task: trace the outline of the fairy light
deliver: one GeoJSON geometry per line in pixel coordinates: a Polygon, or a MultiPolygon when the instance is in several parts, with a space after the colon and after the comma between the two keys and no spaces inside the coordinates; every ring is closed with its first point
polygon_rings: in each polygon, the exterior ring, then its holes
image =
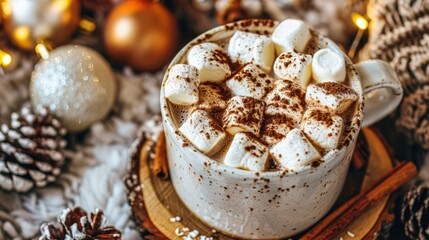
{"type": "Polygon", "coordinates": [[[95,23],[92,19],[88,18],[84,17],[86,18],[82,18],[79,23],[79,26],[82,32],[83,31],[85,33],[90,34],[94,32],[96,28],[96,24],[95,23]]]}
{"type": "Polygon", "coordinates": [[[0,76],[5,74],[5,68],[6,68],[11,65],[12,61],[12,56],[8,53],[5,51],[0,49],[0,76]]]}
{"type": "Polygon", "coordinates": [[[0,76],[4,75],[5,73],[5,68],[6,68],[11,65],[12,61],[12,56],[4,50],[0,49],[0,76]]]}
{"type": "Polygon", "coordinates": [[[49,56],[49,52],[54,48],[52,44],[50,42],[43,40],[38,40],[36,45],[35,47],[35,51],[39,58],[43,59],[47,59],[49,56]]]}
{"type": "Polygon", "coordinates": [[[351,16],[354,23],[358,28],[362,30],[366,30],[368,27],[368,21],[361,15],[355,12],[353,12],[351,16]]]}
{"type": "Polygon", "coordinates": [[[0,66],[4,68],[8,67],[12,62],[12,56],[8,53],[0,49],[0,66]]]}
{"type": "Polygon", "coordinates": [[[353,59],[356,53],[357,48],[359,44],[364,33],[368,27],[369,24],[365,17],[364,17],[358,13],[354,12],[353,12],[351,16],[353,23],[357,26],[358,30],[358,31],[355,37],[348,53],[348,56],[352,59],[353,59]]]}

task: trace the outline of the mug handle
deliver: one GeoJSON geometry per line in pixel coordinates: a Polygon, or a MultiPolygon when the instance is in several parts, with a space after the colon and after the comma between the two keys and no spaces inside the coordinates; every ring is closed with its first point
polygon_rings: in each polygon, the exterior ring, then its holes
{"type": "Polygon", "coordinates": [[[387,62],[379,60],[367,60],[355,64],[356,69],[360,77],[361,82],[365,97],[364,116],[362,127],[366,127],[380,120],[397,108],[403,96],[403,89],[393,69],[387,62]]]}

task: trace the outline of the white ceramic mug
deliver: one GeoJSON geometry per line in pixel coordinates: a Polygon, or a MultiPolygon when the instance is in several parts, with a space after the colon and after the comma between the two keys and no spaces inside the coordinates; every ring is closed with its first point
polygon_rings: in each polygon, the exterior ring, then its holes
{"type": "MultiPolygon", "coordinates": [[[[340,150],[323,157],[324,162],[318,167],[308,167],[298,172],[267,172],[257,173],[234,168],[218,163],[196,150],[192,145],[184,144],[186,140],[178,132],[179,127],[171,116],[170,105],[164,94],[164,88],[161,88],[161,105],[163,122],[167,141],[167,153],[171,180],[177,193],[185,205],[199,218],[214,229],[234,237],[261,239],[290,237],[301,232],[322,218],[334,204],[343,187],[358,134],[364,119],[364,125],[369,125],[385,116],[397,107],[402,97],[402,88],[390,66],[386,63],[378,60],[367,61],[354,65],[344,54],[347,64],[347,72],[351,86],[359,96],[357,110],[352,119],[352,128],[340,150]],[[376,94],[372,94],[370,105],[364,97],[365,94],[377,88],[383,88],[376,94]],[[368,105],[365,109],[364,102],[368,105]]],[[[199,36],[183,48],[171,62],[170,67],[176,64],[185,62],[187,52],[192,45],[202,42],[222,40],[231,37],[236,30],[271,34],[278,22],[266,20],[247,20],[215,28],[199,36]]],[[[342,52],[332,41],[312,30],[312,37],[318,44],[320,48],[327,47],[342,52]]],[[[167,78],[168,72],[164,78],[164,83],[167,78]]]]}

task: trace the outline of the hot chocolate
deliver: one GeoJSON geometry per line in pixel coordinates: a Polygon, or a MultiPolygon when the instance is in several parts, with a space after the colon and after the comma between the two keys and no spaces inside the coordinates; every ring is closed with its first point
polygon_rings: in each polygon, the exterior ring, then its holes
{"type": "Polygon", "coordinates": [[[297,20],[287,20],[282,23],[269,20],[248,19],[218,27],[199,36],[188,44],[176,55],[164,77],[160,97],[170,176],[176,192],[188,209],[209,226],[233,236],[248,239],[269,239],[286,238],[301,232],[318,221],[332,206],[340,193],[346,178],[357,136],[363,122],[367,125],[388,114],[399,104],[402,94],[401,86],[387,63],[380,61],[367,61],[354,65],[331,40],[297,20]],[[366,101],[366,115],[364,120],[364,93],[382,87],[388,98],[378,104],[366,101]],[[200,83],[197,89],[186,77],[177,77],[173,68],[179,64],[189,65],[184,72],[191,80],[194,76],[191,64],[198,71],[200,83]],[[173,93],[178,96],[184,92],[187,105],[179,105],[166,94],[173,93]],[[198,57],[190,55],[191,49],[202,50],[198,57]],[[209,41],[211,47],[194,48],[209,41]],[[215,72],[224,77],[221,81],[215,72]],[[189,84],[192,90],[185,88],[189,84]]]}
{"type": "Polygon", "coordinates": [[[341,52],[326,48],[321,48],[312,41],[313,36],[306,24],[298,20],[290,19],[280,23],[271,35],[236,31],[232,38],[196,44],[188,51],[186,64],[178,64],[171,67],[168,72],[167,80],[163,86],[166,97],[172,105],[172,111],[179,133],[192,144],[195,148],[213,159],[230,166],[257,172],[285,170],[290,171],[298,171],[309,165],[318,166],[324,155],[339,149],[350,131],[350,120],[356,110],[357,93],[349,86],[346,62],[341,52]]]}

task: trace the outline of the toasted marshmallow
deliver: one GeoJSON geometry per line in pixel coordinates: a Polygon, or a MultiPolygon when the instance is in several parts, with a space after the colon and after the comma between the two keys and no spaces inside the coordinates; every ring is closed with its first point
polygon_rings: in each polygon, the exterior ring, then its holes
{"type": "Polygon", "coordinates": [[[179,129],[180,132],[200,151],[205,154],[209,155],[215,153],[223,145],[226,135],[224,131],[220,125],[214,120],[211,117],[206,111],[202,110],[195,110],[189,117],[185,122],[179,129]]]}
{"type": "Polygon", "coordinates": [[[240,31],[236,31],[229,41],[228,49],[228,53],[232,61],[242,64],[252,63],[261,66],[261,68],[268,72],[271,71],[272,65],[274,61],[275,55],[275,50],[274,45],[272,41],[269,37],[252,33],[240,31]]]}
{"type": "Polygon", "coordinates": [[[316,82],[325,82],[329,81],[340,82],[344,82],[346,75],[346,69],[344,57],[341,53],[334,51],[328,48],[323,49],[319,50],[314,54],[312,65],[312,75],[316,82]]]}
{"type": "Polygon", "coordinates": [[[299,83],[302,88],[306,89],[308,84],[311,77],[311,67],[312,57],[311,55],[292,52],[284,52],[277,58],[274,64],[274,72],[276,76],[282,79],[292,80],[293,81],[299,83]]]}
{"type": "Polygon", "coordinates": [[[191,48],[188,54],[187,59],[189,64],[194,66],[198,69],[200,76],[200,81],[203,82],[207,81],[218,82],[222,81],[228,77],[231,73],[230,67],[228,63],[228,58],[226,54],[220,46],[214,43],[201,43],[203,44],[196,45],[191,48]]]}
{"type": "Polygon", "coordinates": [[[265,98],[266,106],[265,114],[267,115],[284,114],[288,116],[298,122],[300,121],[304,112],[305,104],[304,97],[305,99],[305,94],[299,85],[291,81],[287,80],[279,80],[274,83],[273,89],[267,94],[265,98]]]}
{"type": "Polygon", "coordinates": [[[294,171],[298,171],[315,161],[320,160],[321,157],[319,153],[312,144],[305,136],[300,129],[292,129],[287,135],[284,139],[275,145],[269,150],[273,158],[285,168],[294,171]]]}
{"type": "Polygon", "coordinates": [[[275,29],[271,37],[275,45],[277,56],[284,52],[288,51],[303,52],[305,48],[311,37],[311,34],[307,25],[303,21],[295,19],[288,19],[281,22],[275,29]]]}
{"type": "Polygon", "coordinates": [[[260,133],[262,140],[271,146],[277,143],[283,139],[287,134],[291,130],[298,127],[298,121],[290,117],[286,114],[282,114],[274,114],[272,115],[266,114],[261,128],[261,133],[260,133]]]}
{"type": "Polygon", "coordinates": [[[269,155],[269,148],[257,140],[257,139],[250,135],[246,133],[237,133],[234,137],[232,142],[224,159],[224,164],[234,167],[253,171],[257,172],[261,172],[265,170],[266,162],[269,155]]]}
{"type": "Polygon", "coordinates": [[[226,130],[229,134],[234,135],[240,132],[248,132],[252,133],[257,136],[259,135],[260,127],[263,119],[264,107],[264,102],[260,100],[253,98],[249,97],[235,96],[228,101],[226,110],[223,115],[223,125],[226,130]]]}
{"type": "Polygon", "coordinates": [[[274,80],[257,66],[252,64],[246,66],[230,79],[226,83],[226,84],[233,94],[239,96],[246,96],[255,98],[260,99],[265,95],[268,88],[274,80]]]}
{"type": "Polygon", "coordinates": [[[329,110],[335,114],[341,114],[347,110],[358,98],[358,97],[355,91],[349,87],[343,84],[334,82],[324,82],[322,83],[310,84],[307,89],[305,100],[306,100],[307,105],[317,107],[323,107],[329,110]]]}
{"type": "Polygon", "coordinates": [[[197,68],[193,66],[185,64],[176,64],[169,70],[167,79],[164,87],[165,93],[165,97],[171,102],[178,105],[190,105],[196,103],[198,100],[199,95],[198,88],[200,83],[199,74],[197,68]]]}
{"type": "Polygon", "coordinates": [[[192,106],[191,111],[198,109],[207,110],[207,111],[216,110],[221,110],[226,108],[226,95],[229,93],[225,93],[225,90],[219,85],[215,83],[211,82],[205,82],[200,84],[199,89],[199,101],[195,104],[192,106]]]}
{"type": "Polygon", "coordinates": [[[305,113],[301,125],[301,129],[312,142],[316,146],[325,150],[329,150],[337,148],[343,131],[343,121],[341,117],[332,114],[328,111],[322,109],[316,108],[309,108],[305,113]]]}

